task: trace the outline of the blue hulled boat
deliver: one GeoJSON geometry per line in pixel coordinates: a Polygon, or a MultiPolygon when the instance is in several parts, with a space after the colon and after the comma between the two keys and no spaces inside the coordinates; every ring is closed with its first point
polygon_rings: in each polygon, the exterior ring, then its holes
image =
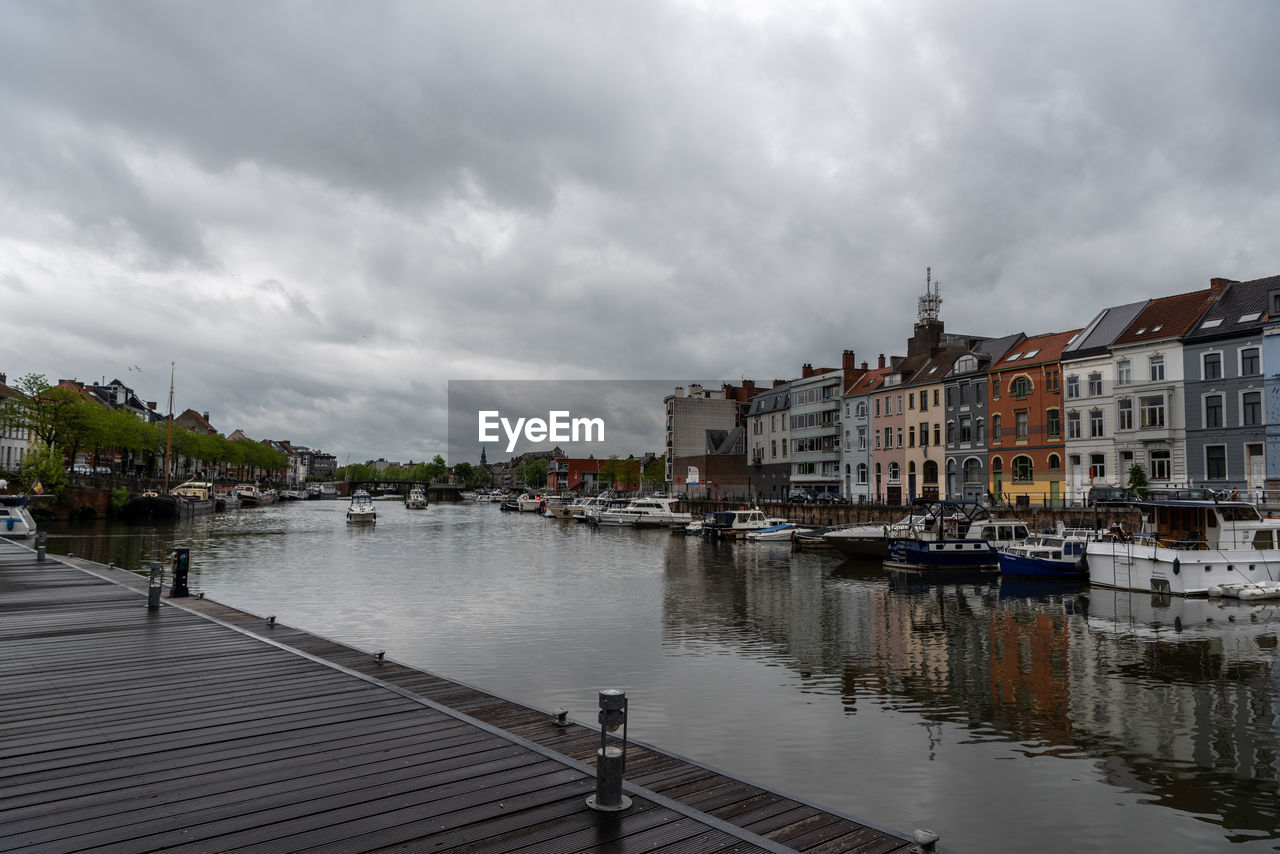
{"type": "Polygon", "coordinates": [[[1001,575],[1035,578],[1064,580],[1081,579],[1088,575],[1084,560],[1086,545],[1093,532],[1081,530],[1065,530],[1054,534],[1046,534],[1030,537],[1024,543],[1011,545],[997,554],[1001,575]]]}
{"type": "Polygon", "coordinates": [[[998,569],[998,549],[1026,539],[1028,535],[1026,524],[1018,520],[999,520],[991,517],[987,508],[975,502],[918,499],[913,505],[912,515],[920,515],[924,519],[917,528],[889,541],[889,557],[885,564],[889,568],[919,570],[972,570],[985,571],[998,569]]]}

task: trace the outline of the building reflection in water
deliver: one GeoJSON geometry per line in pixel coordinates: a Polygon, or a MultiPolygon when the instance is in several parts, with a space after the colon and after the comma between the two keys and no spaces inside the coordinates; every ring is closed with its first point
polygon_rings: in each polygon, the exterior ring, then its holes
{"type": "Polygon", "coordinates": [[[953,723],[967,728],[973,740],[1010,742],[1028,757],[1088,758],[1112,786],[1225,827],[1228,841],[1280,837],[1280,786],[1276,664],[1280,606],[1119,592],[1074,585],[1003,582],[995,575],[927,577],[908,573],[887,573],[877,564],[792,555],[784,549],[699,544],[699,548],[669,548],[663,638],[673,649],[732,646],[738,655],[761,658],[793,669],[801,691],[839,692],[847,715],[857,715],[860,702],[919,716],[922,724],[953,723]]]}

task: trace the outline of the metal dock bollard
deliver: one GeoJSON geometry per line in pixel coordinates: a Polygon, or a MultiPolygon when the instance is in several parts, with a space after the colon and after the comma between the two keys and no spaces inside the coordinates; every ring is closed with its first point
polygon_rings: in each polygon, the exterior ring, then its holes
{"type": "Polygon", "coordinates": [[[613,812],[628,809],[632,804],[631,799],[622,793],[622,785],[625,769],[627,738],[627,701],[625,692],[614,689],[606,689],[599,693],[601,733],[601,744],[597,754],[597,776],[596,793],[585,800],[588,807],[600,811],[613,812]],[[622,747],[608,746],[608,733],[616,731],[622,727],[622,747]]]}
{"type": "Polygon", "coordinates": [[[153,561],[150,565],[148,588],[148,601],[147,605],[148,609],[159,609],[162,587],[163,565],[160,561],[153,561]]]}
{"type": "Polygon", "coordinates": [[[47,544],[48,535],[47,532],[41,531],[36,534],[36,560],[42,562],[46,560],[47,544]]]}

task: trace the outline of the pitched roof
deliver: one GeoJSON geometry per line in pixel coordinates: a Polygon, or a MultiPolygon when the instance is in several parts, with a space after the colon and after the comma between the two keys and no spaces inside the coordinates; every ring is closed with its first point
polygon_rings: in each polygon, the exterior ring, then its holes
{"type": "Polygon", "coordinates": [[[1213,303],[1217,296],[1213,288],[1198,291],[1153,299],[1141,310],[1129,325],[1112,343],[1113,347],[1179,338],[1186,334],[1213,303]]]}
{"type": "Polygon", "coordinates": [[[992,370],[1014,369],[1028,365],[1035,365],[1056,362],[1060,360],[1064,347],[1081,333],[1081,329],[1026,337],[1008,352],[990,365],[992,370]]]}
{"type": "Polygon", "coordinates": [[[858,395],[868,393],[876,389],[882,385],[885,377],[894,371],[887,367],[868,370],[859,380],[854,388],[846,390],[846,395],[858,395]]]}
{"type": "Polygon", "coordinates": [[[1218,337],[1229,337],[1258,329],[1268,319],[1269,295],[1272,291],[1280,290],[1280,275],[1246,282],[1232,283],[1200,318],[1194,329],[1186,335],[1187,340],[1204,339],[1218,337]]]}
{"type": "Polygon", "coordinates": [[[926,361],[903,385],[911,385],[942,382],[951,370],[955,360],[969,352],[969,347],[963,346],[944,349],[926,361]]]}
{"type": "Polygon", "coordinates": [[[1063,353],[1064,358],[1086,357],[1103,352],[1128,326],[1138,314],[1151,301],[1144,300],[1134,303],[1103,309],[1084,328],[1078,337],[1064,348],[1063,353]]]}

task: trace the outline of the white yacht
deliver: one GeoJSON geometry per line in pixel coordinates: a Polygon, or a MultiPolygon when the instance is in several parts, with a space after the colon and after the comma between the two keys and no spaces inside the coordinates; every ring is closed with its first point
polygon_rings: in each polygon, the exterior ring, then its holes
{"type": "Polygon", "coordinates": [[[603,510],[598,517],[598,524],[605,525],[647,527],[684,527],[692,522],[692,514],[676,511],[674,505],[677,499],[667,498],[640,498],[631,500],[625,507],[603,510]]]}
{"type": "Polygon", "coordinates": [[[375,524],[377,516],[375,507],[372,498],[366,490],[357,490],[352,494],[349,507],[346,516],[346,521],[348,525],[359,524],[375,524]]]}
{"type": "Polygon", "coordinates": [[[428,507],[428,500],[425,492],[420,486],[414,486],[408,491],[405,501],[405,507],[408,509],[424,509],[428,507]]]}
{"type": "Polygon", "coordinates": [[[1144,514],[1144,531],[1131,535],[1119,533],[1087,544],[1086,559],[1090,585],[1173,595],[1208,595],[1212,588],[1256,587],[1263,590],[1280,580],[1280,519],[1262,519],[1253,505],[1241,502],[1186,499],[1134,502],[1144,514]]]}

